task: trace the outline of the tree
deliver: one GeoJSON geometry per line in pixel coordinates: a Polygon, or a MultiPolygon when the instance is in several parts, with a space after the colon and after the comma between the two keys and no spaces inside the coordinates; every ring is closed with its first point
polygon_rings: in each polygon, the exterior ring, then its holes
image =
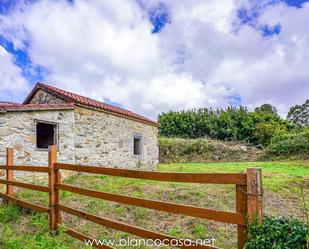
{"type": "Polygon", "coordinates": [[[309,124],[309,99],[307,99],[304,104],[300,105],[296,105],[291,107],[288,113],[287,119],[293,123],[301,127],[308,126],[309,124]]]}
{"type": "Polygon", "coordinates": [[[255,130],[253,136],[256,141],[256,143],[261,145],[266,146],[270,143],[272,138],[278,134],[283,134],[286,132],[285,127],[280,124],[279,122],[271,121],[269,122],[262,122],[257,124],[255,128],[255,130]]]}
{"type": "Polygon", "coordinates": [[[170,137],[179,137],[190,138],[209,137],[221,140],[240,140],[249,142],[255,144],[260,144],[264,146],[268,145],[273,136],[282,131],[288,131],[290,130],[289,126],[295,126],[290,122],[283,120],[277,113],[277,109],[269,104],[265,104],[256,108],[255,112],[250,112],[243,106],[237,107],[229,107],[226,109],[217,109],[207,108],[177,111],[170,111],[159,115],[158,119],[160,126],[160,135],[170,137]]]}
{"type": "Polygon", "coordinates": [[[276,107],[275,107],[270,104],[264,104],[259,107],[256,107],[255,110],[255,112],[261,112],[267,114],[271,114],[275,116],[279,115],[278,114],[276,107]]]}

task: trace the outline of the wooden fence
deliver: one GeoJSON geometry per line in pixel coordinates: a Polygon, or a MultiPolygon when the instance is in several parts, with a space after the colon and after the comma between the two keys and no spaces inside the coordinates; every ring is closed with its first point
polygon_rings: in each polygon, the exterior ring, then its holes
{"type": "MultiPolygon", "coordinates": [[[[246,227],[247,223],[257,216],[259,222],[262,222],[262,191],[261,170],[258,168],[248,168],[246,173],[179,173],[157,172],[86,166],[58,163],[57,160],[57,146],[50,146],[49,153],[48,167],[38,166],[14,166],[13,161],[13,149],[7,148],[7,160],[6,165],[0,165],[0,169],[6,170],[6,180],[0,179],[0,184],[6,184],[6,193],[0,193],[3,196],[7,199],[8,203],[15,203],[24,207],[32,209],[39,212],[45,212],[49,213],[50,219],[50,229],[56,231],[61,223],[61,213],[64,212],[101,225],[148,239],[159,239],[167,241],[171,241],[175,239],[174,237],[160,233],[144,229],[131,225],[109,219],[96,216],[61,204],[60,195],[60,191],[67,191],[81,195],[110,201],[125,204],[162,211],[228,223],[237,224],[238,248],[243,248],[246,238],[246,227]],[[166,202],[155,200],[145,199],[81,188],[61,183],[61,176],[59,170],[66,170],[78,172],[83,172],[106,175],[150,180],[174,182],[200,183],[205,184],[231,184],[236,185],[236,212],[228,212],[166,202]],[[14,186],[49,193],[49,207],[44,207],[20,200],[14,197],[14,186]],[[47,173],[49,177],[48,186],[41,186],[15,181],[13,171],[21,171],[40,172],[47,173]]],[[[84,241],[91,238],[67,227],[66,233],[74,237],[79,240],[84,241]]],[[[194,248],[216,248],[209,246],[194,246],[194,248]]],[[[109,246],[95,246],[101,248],[113,248],[109,246]]]]}

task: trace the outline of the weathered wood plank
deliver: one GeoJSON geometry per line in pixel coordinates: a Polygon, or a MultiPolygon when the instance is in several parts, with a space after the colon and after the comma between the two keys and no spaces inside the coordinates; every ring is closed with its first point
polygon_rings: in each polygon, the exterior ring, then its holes
{"type": "Polygon", "coordinates": [[[15,181],[11,181],[0,179],[0,184],[6,184],[6,185],[19,187],[33,190],[42,192],[46,192],[48,193],[50,192],[50,188],[46,186],[42,186],[36,185],[25,183],[15,181]]]}
{"type": "MultiPolygon", "coordinates": [[[[131,225],[126,224],[118,221],[114,221],[109,219],[96,216],[82,211],[65,206],[56,204],[57,208],[62,211],[89,221],[114,229],[132,234],[143,238],[152,239],[154,240],[157,239],[166,241],[168,243],[172,243],[173,240],[182,240],[171,236],[156,232],[144,229],[131,225]]],[[[217,247],[206,246],[202,246],[195,244],[197,245],[192,246],[192,248],[200,248],[213,249],[217,247]]],[[[184,246],[182,247],[179,248],[189,248],[191,247],[184,246]]]]}
{"type": "MultiPolygon", "coordinates": [[[[247,186],[240,185],[236,185],[236,212],[246,217],[247,211],[247,195],[246,197],[247,191],[247,186]]],[[[238,224],[237,227],[238,247],[238,249],[242,249],[244,247],[246,239],[246,224],[238,224]]]]}
{"type": "MultiPolygon", "coordinates": [[[[60,185],[61,181],[61,175],[59,171],[59,169],[55,169],[55,175],[54,173],[55,181],[55,190],[54,188],[55,194],[55,204],[60,204],[60,192],[58,188],[56,186],[60,185]]],[[[56,207],[55,209],[55,216],[56,222],[55,227],[56,231],[58,228],[58,224],[61,224],[61,212],[56,207]]]]}
{"type": "Polygon", "coordinates": [[[262,197],[263,193],[262,186],[262,180],[261,169],[259,168],[248,168],[247,171],[247,188],[248,208],[248,214],[249,222],[251,222],[256,217],[258,221],[261,225],[262,221],[262,197]]]}
{"type": "MultiPolygon", "coordinates": [[[[13,148],[7,148],[6,159],[6,165],[13,165],[13,148]]],[[[9,169],[7,169],[6,172],[6,180],[9,181],[13,181],[14,175],[14,171],[9,169]]],[[[14,189],[12,185],[7,184],[6,187],[6,191],[7,195],[12,196],[13,198],[14,194],[14,189]]],[[[9,202],[8,200],[8,204],[11,204],[10,200],[9,202]]]]}
{"type": "Polygon", "coordinates": [[[1,169],[6,170],[10,170],[23,171],[38,172],[49,173],[49,171],[50,171],[48,167],[38,166],[26,166],[22,165],[18,166],[8,165],[10,166],[4,165],[0,165],[0,171],[1,169]]]}
{"type": "Polygon", "coordinates": [[[175,182],[201,183],[218,184],[233,184],[246,185],[247,183],[246,174],[238,173],[182,173],[160,172],[144,171],[113,168],[109,168],[89,166],[84,166],[69,164],[56,163],[55,166],[58,169],[68,170],[80,172],[84,172],[98,174],[123,177],[133,178],[162,181],[175,182]]]}
{"type": "Polygon", "coordinates": [[[31,209],[36,211],[39,212],[43,213],[47,212],[47,214],[50,210],[51,209],[38,205],[34,204],[24,201],[20,200],[16,198],[0,192],[0,195],[6,198],[6,199],[11,201],[11,202],[24,207],[25,208],[31,209]]]}
{"type": "MultiPolygon", "coordinates": [[[[65,232],[72,237],[73,237],[85,243],[85,241],[90,241],[94,240],[90,237],[80,233],[72,229],[66,229],[65,232]]],[[[114,248],[106,245],[99,245],[95,243],[94,242],[92,246],[100,249],[112,249],[114,248]]]]}
{"type": "Polygon", "coordinates": [[[205,219],[218,221],[230,223],[235,224],[246,225],[246,215],[242,214],[220,211],[208,209],[185,205],[182,205],[173,203],[154,200],[145,199],[110,193],[81,188],[69,185],[61,184],[56,186],[56,188],[78,194],[97,198],[120,203],[131,205],[173,213],[177,214],[181,214],[205,219]]]}
{"type": "Polygon", "coordinates": [[[55,177],[54,166],[57,161],[57,146],[55,145],[51,145],[49,149],[48,158],[48,167],[50,168],[49,177],[49,187],[51,191],[50,190],[49,197],[50,217],[50,229],[52,230],[56,230],[57,227],[55,209],[55,177]]]}

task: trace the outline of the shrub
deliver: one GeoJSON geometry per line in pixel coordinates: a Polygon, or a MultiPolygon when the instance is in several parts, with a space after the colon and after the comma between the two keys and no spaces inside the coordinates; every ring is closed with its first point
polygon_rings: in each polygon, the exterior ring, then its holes
{"type": "Polygon", "coordinates": [[[303,249],[307,248],[308,231],[308,226],[298,220],[280,217],[264,217],[263,223],[264,224],[260,225],[255,222],[248,227],[248,236],[246,244],[244,249],[303,249]]]}
{"type": "Polygon", "coordinates": [[[254,137],[259,145],[267,146],[270,142],[274,135],[279,133],[280,131],[280,126],[278,123],[272,122],[268,122],[270,123],[261,123],[257,124],[255,129],[254,136],[254,137]]]}
{"type": "Polygon", "coordinates": [[[309,151],[309,129],[307,129],[302,132],[288,134],[278,135],[273,138],[267,148],[270,153],[277,155],[287,155],[301,153],[308,153],[309,151]]]}
{"type": "Polygon", "coordinates": [[[171,154],[176,156],[189,155],[202,155],[208,152],[208,145],[207,140],[200,139],[192,140],[188,140],[185,142],[181,139],[160,137],[159,140],[159,145],[160,155],[166,155],[171,154]]]}
{"type": "Polygon", "coordinates": [[[270,105],[263,105],[253,112],[249,112],[245,107],[240,106],[239,108],[229,107],[226,110],[220,109],[205,108],[179,111],[170,111],[166,113],[163,113],[158,116],[158,121],[160,125],[159,132],[161,136],[171,137],[194,138],[208,137],[220,140],[239,140],[256,144],[267,145],[275,134],[277,130],[290,130],[292,125],[288,122],[277,116],[275,108],[270,105]]]}

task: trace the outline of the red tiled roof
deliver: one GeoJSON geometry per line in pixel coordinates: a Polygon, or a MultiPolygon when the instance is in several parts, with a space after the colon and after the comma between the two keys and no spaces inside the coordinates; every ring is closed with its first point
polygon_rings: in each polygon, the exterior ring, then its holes
{"type": "Polygon", "coordinates": [[[21,105],[18,103],[4,101],[0,101],[0,106],[6,106],[10,105],[8,106],[15,105],[21,105]]]}
{"type": "Polygon", "coordinates": [[[40,89],[45,91],[66,101],[71,102],[85,106],[93,107],[101,109],[105,111],[113,113],[143,122],[153,125],[158,126],[156,122],[149,119],[133,112],[101,102],[98,101],[90,98],[73,93],[64,90],[51,86],[41,83],[37,83],[35,87],[32,91],[28,96],[24,102],[24,104],[28,104],[37,91],[40,89]]]}
{"type": "Polygon", "coordinates": [[[56,104],[23,104],[4,102],[0,101],[0,108],[2,108],[6,110],[25,110],[30,109],[28,110],[35,109],[59,109],[72,108],[76,105],[74,103],[56,104]]]}

